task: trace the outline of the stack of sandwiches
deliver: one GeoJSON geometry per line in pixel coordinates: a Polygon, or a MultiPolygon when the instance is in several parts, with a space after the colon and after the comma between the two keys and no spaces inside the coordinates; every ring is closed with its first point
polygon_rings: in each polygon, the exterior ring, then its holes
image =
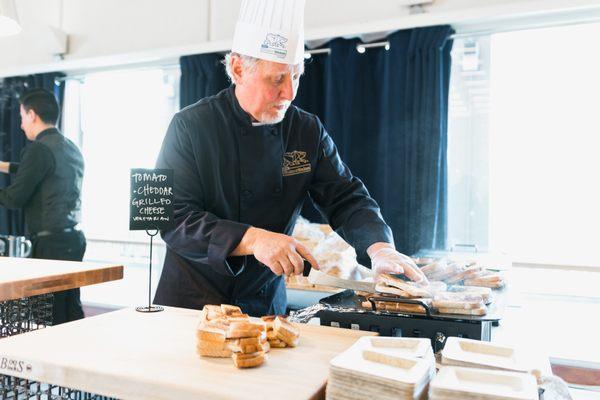
{"type": "Polygon", "coordinates": [[[264,316],[260,318],[265,322],[267,331],[266,332],[267,340],[271,347],[275,348],[296,347],[299,342],[299,333],[298,329],[288,322],[286,316],[264,316]]]}
{"type": "Polygon", "coordinates": [[[235,366],[239,368],[255,367],[264,363],[271,347],[295,347],[298,343],[299,331],[282,317],[264,317],[264,320],[251,318],[238,307],[229,305],[206,305],[201,312],[197,333],[197,353],[203,357],[211,357],[232,358],[235,366]],[[267,330],[272,331],[273,341],[267,338],[267,330]]]}
{"type": "Polygon", "coordinates": [[[492,288],[499,288],[505,285],[504,278],[499,272],[493,272],[482,267],[473,262],[466,265],[460,263],[448,261],[442,259],[433,261],[421,267],[421,271],[426,275],[429,280],[438,281],[443,281],[449,284],[462,284],[468,286],[476,286],[492,288]]]}
{"type": "MultiPolygon", "coordinates": [[[[432,281],[424,285],[413,282],[405,281],[392,275],[380,274],[378,283],[375,288],[378,293],[390,297],[394,297],[402,299],[418,300],[430,307],[437,309],[439,313],[482,316],[487,313],[486,303],[490,300],[490,288],[468,287],[456,285],[448,287],[446,283],[438,281],[432,281]]],[[[425,313],[424,307],[418,304],[409,304],[391,301],[376,301],[376,308],[380,310],[415,313],[425,313]]],[[[447,282],[460,282],[465,276],[470,276],[473,272],[467,269],[447,282]]]]}
{"type": "MultiPolygon", "coordinates": [[[[375,289],[378,293],[387,297],[396,297],[406,299],[417,300],[429,306],[431,305],[432,292],[427,286],[423,286],[413,282],[405,281],[399,278],[386,274],[381,274],[379,277],[379,283],[376,284],[375,289]]],[[[418,313],[425,313],[424,308],[417,304],[413,304],[399,303],[391,301],[379,301],[375,303],[378,310],[418,313]]],[[[445,284],[441,283],[445,288],[445,284]]]]}
{"type": "Polygon", "coordinates": [[[439,313],[446,314],[477,315],[479,316],[487,314],[487,309],[482,296],[477,294],[453,292],[439,292],[433,297],[432,306],[437,309],[439,313]]]}

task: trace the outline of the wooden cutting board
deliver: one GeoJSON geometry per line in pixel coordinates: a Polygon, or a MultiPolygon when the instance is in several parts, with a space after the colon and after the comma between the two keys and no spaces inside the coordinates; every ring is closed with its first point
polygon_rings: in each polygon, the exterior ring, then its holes
{"type": "Polygon", "coordinates": [[[359,337],[375,333],[310,325],[300,325],[300,345],[296,348],[272,349],[265,364],[257,368],[241,370],[234,367],[231,359],[200,358],[195,352],[196,340],[195,334],[199,311],[166,307],[164,312],[148,314],[139,313],[132,309],[121,310],[0,340],[0,359],[14,360],[9,365],[20,365],[19,372],[0,367],[0,374],[7,374],[123,399],[272,399],[285,400],[323,398],[330,359],[350,347],[359,337]]]}
{"type": "Polygon", "coordinates": [[[107,265],[83,262],[49,260],[9,257],[0,257],[0,301],[11,300],[96,284],[116,280],[123,278],[123,266],[117,265],[107,265]]]}

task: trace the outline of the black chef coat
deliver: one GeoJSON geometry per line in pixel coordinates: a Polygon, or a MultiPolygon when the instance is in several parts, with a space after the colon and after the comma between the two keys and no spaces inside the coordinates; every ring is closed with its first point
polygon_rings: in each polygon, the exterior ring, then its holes
{"type": "Polygon", "coordinates": [[[252,256],[230,257],[248,228],[252,226],[290,235],[305,199],[310,196],[333,228],[356,249],[359,259],[366,259],[366,249],[375,242],[393,242],[391,231],[382,218],[377,204],[369,195],[362,182],[354,176],[340,158],[333,142],[317,117],[291,105],[279,124],[253,126],[250,115],[241,108],[235,96],[235,85],[213,96],[204,99],[176,113],[168,129],[157,162],[157,168],[169,168],[174,170],[174,228],[160,232],[168,248],[154,303],[189,308],[200,308],[205,304],[234,303],[251,315],[281,314],[286,311],[286,297],[283,277],[278,277],[252,256]]]}

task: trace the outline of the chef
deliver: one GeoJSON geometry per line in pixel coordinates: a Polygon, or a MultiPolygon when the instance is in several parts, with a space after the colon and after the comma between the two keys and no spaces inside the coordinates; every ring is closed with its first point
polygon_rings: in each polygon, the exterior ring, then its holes
{"type": "Polygon", "coordinates": [[[332,227],[355,248],[360,262],[370,264],[374,271],[402,274],[417,282],[426,279],[410,258],[396,251],[391,231],[383,219],[378,206],[362,183],[342,161],[331,138],[318,118],[292,105],[304,67],[304,0],[243,0],[231,50],[225,59],[225,67],[233,83],[230,87],[183,109],[173,117],[164,139],[156,167],[174,170],[174,227],[161,232],[167,247],[163,271],[156,291],[155,304],[199,309],[206,304],[234,303],[251,315],[283,314],[286,310],[285,275],[302,273],[305,259],[317,270],[319,265],[308,249],[290,236],[303,204],[310,197],[332,227]]]}

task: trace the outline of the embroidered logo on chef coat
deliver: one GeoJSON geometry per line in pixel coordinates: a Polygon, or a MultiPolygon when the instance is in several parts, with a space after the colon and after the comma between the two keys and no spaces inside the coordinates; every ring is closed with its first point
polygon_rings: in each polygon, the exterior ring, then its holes
{"type": "Polygon", "coordinates": [[[260,51],[264,53],[272,54],[280,58],[285,58],[287,54],[286,44],[288,40],[287,38],[278,34],[267,33],[267,34],[261,46],[260,51]]]}
{"type": "Polygon", "coordinates": [[[306,159],[308,153],[300,151],[293,151],[284,153],[283,158],[283,165],[282,172],[283,176],[290,176],[298,174],[307,173],[311,171],[310,161],[306,159]]]}

